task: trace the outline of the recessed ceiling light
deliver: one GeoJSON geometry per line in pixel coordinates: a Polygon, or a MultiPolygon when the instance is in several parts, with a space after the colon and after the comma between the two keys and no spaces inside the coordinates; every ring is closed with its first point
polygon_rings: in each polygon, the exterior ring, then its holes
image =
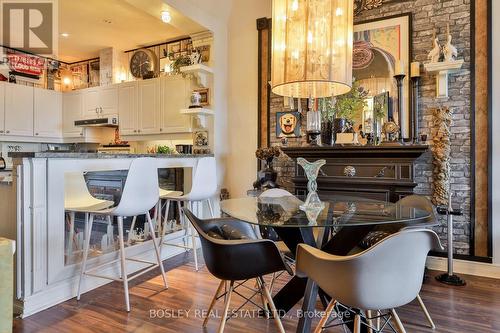
{"type": "Polygon", "coordinates": [[[170,23],[172,18],[170,12],[165,10],[161,12],[161,20],[165,23],[170,23]]]}
{"type": "Polygon", "coordinates": [[[69,37],[69,33],[63,32],[65,33],[61,33],[61,36],[66,38],[69,37]]]}

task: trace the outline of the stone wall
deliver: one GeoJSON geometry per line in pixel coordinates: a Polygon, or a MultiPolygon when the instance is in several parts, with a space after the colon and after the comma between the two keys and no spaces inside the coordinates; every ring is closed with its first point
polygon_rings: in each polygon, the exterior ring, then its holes
{"type": "MultiPolygon", "coordinates": [[[[465,60],[463,68],[457,75],[451,77],[449,83],[449,100],[437,100],[435,96],[435,78],[422,70],[423,75],[421,83],[419,125],[420,133],[428,135],[428,144],[432,144],[433,131],[432,118],[432,108],[443,106],[449,106],[453,113],[451,166],[452,172],[452,192],[454,204],[464,209],[464,216],[455,218],[454,240],[455,252],[461,254],[469,254],[470,247],[471,215],[471,97],[470,76],[471,54],[470,50],[471,42],[471,24],[470,20],[471,8],[470,0],[414,0],[389,2],[378,8],[363,12],[354,19],[357,22],[411,12],[413,20],[413,48],[412,61],[427,62],[427,54],[430,50],[434,28],[437,30],[441,43],[445,42],[446,27],[449,22],[454,45],[458,48],[459,52],[458,58],[465,60]]],[[[432,155],[428,152],[418,160],[415,172],[415,179],[418,184],[415,192],[429,196],[432,192],[432,155]]],[[[275,136],[276,120],[276,112],[284,111],[283,98],[276,96],[271,96],[271,102],[270,129],[271,145],[281,145],[280,139],[275,136]]],[[[280,175],[281,185],[289,190],[292,186],[290,178],[294,173],[294,167],[290,160],[281,157],[276,167],[280,175]]],[[[440,226],[436,228],[446,247],[446,221],[440,217],[440,226]]],[[[288,146],[297,146],[305,144],[305,132],[300,139],[289,139],[288,146]]],[[[302,119],[302,130],[305,131],[305,119],[302,119]]]]}

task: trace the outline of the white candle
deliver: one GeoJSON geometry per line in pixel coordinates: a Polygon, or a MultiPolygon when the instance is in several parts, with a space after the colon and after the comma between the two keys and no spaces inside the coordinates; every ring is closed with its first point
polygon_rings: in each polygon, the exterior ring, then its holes
{"type": "Polygon", "coordinates": [[[405,65],[403,60],[397,60],[395,66],[395,75],[405,75],[405,65]]]}
{"type": "Polygon", "coordinates": [[[420,63],[418,62],[412,62],[411,65],[411,77],[420,77],[420,63]]]}

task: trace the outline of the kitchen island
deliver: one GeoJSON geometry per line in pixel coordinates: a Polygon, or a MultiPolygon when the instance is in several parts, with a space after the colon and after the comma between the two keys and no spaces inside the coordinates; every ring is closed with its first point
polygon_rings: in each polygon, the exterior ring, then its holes
{"type": "MultiPolygon", "coordinates": [[[[75,297],[80,266],[78,250],[84,234],[76,232],[74,237],[68,237],[68,225],[64,207],[64,178],[66,173],[82,172],[84,174],[96,173],[106,181],[105,175],[119,172],[126,173],[133,158],[144,157],[153,157],[158,170],[183,169],[182,191],[189,192],[193,175],[199,159],[208,155],[181,155],[75,153],[47,152],[34,153],[20,152],[9,154],[13,159],[13,180],[11,185],[0,187],[2,197],[10,198],[16,204],[3,209],[0,230],[0,236],[17,240],[15,289],[16,295],[15,312],[25,317],[71,298],[75,297]],[[75,251],[73,256],[68,257],[68,246],[75,251]]],[[[88,268],[119,258],[114,246],[114,226],[105,224],[103,219],[102,231],[95,243],[94,255],[88,260],[88,268]]],[[[154,260],[153,243],[149,240],[142,240],[127,248],[127,256],[134,256],[146,260],[154,260]]],[[[110,281],[92,277],[87,277],[82,285],[84,291],[100,286],[110,281]]],[[[165,259],[180,253],[184,249],[162,246],[162,256],[165,259]]],[[[117,262],[104,271],[105,275],[117,275],[120,269],[117,262]]],[[[127,271],[133,272],[143,268],[143,264],[136,262],[128,262],[127,271]]],[[[173,230],[166,238],[175,238],[180,231],[173,230]]],[[[94,232],[91,241],[96,238],[94,232]]],[[[203,214],[202,206],[199,214],[203,214]]]]}

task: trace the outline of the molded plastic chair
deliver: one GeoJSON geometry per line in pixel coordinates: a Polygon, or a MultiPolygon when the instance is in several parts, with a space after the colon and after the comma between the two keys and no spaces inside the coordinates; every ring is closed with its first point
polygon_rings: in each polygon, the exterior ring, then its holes
{"type": "MultiPolygon", "coordinates": [[[[210,313],[217,300],[223,296],[225,300],[225,306],[218,332],[223,333],[226,321],[232,316],[228,317],[231,295],[235,289],[243,283],[234,283],[238,281],[244,281],[257,278],[258,292],[262,294],[263,304],[265,299],[271,310],[276,324],[280,332],[284,332],[283,326],[263,277],[265,275],[285,270],[289,270],[273,240],[259,239],[250,224],[230,218],[203,220],[198,219],[190,210],[183,208],[184,213],[199,234],[203,251],[203,256],[208,270],[221,281],[207,312],[210,313]],[[240,234],[244,235],[246,239],[226,240],[221,237],[217,238],[214,237],[223,225],[228,225],[240,234]],[[229,287],[227,293],[220,293],[228,283],[229,287]]],[[[208,315],[203,324],[204,328],[209,319],[208,315]]]]}
{"type": "MultiPolygon", "coordinates": [[[[441,247],[437,234],[431,230],[414,228],[405,230],[391,235],[367,250],[351,256],[338,256],[329,254],[310,246],[303,244],[299,244],[297,250],[297,269],[298,275],[307,276],[317,283],[319,287],[334,299],[328,307],[326,315],[322,318],[315,332],[321,331],[338,301],[347,306],[365,310],[390,309],[390,314],[395,320],[400,332],[406,332],[394,309],[407,304],[416,298],[421,288],[427,255],[432,248],[441,247]]],[[[354,332],[360,332],[361,319],[360,314],[356,314],[354,332]]]]}
{"type": "Polygon", "coordinates": [[[166,200],[161,241],[161,245],[180,247],[189,250],[193,250],[196,271],[198,271],[198,260],[196,248],[196,238],[190,224],[186,222],[181,209],[183,202],[192,212],[195,204],[207,202],[211,217],[215,217],[211,200],[216,194],[217,190],[216,165],[214,157],[204,157],[198,161],[193,179],[192,187],[189,193],[182,195],[182,193],[170,193],[160,196],[160,200],[166,200]],[[178,210],[181,224],[185,232],[183,236],[172,239],[167,242],[162,241],[165,235],[168,218],[168,214],[171,202],[177,203],[178,210]],[[183,239],[183,245],[178,245],[175,240],[183,239]],[[188,244],[188,238],[191,238],[191,245],[188,244]]]}
{"type": "MultiPolygon", "coordinates": [[[[123,221],[124,217],[131,217],[139,215],[146,215],[151,230],[155,230],[154,229],[149,210],[156,205],[159,199],[158,182],[158,176],[156,164],[154,158],[139,158],[133,160],[130,166],[120,202],[116,207],[108,209],[94,211],[90,213],[88,233],[85,236],[84,255],[82,263],[80,278],[78,286],[77,299],[80,300],[81,290],[81,285],[84,275],[93,276],[118,281],[122,281],[124,285],[126,309],[130,311],[129,295],[128,290],[128,280],[139,276],[159,266],[162,275],[165,288],[168,288],[167,280],[162,263],[160,249],[154,232],[151,233],[157,261],[156,263],[134,258],[126,258],[124,242],[124,232],[123,221]],[[91,273],[104,265],[97,266],[86,272],[86,267],[93,221],[95,215],[117,216],[118,225],[118,236],[120,248],[121,277],[117,278],[91,273]],[[126,260],[149,264],[151,264],[143,270],[129,278],[126,271],[126,260]]],[[[114,263],[119,260],[115,260],[106,264],[114,263]]]]}
{"type": "MultiPolygon", "coordinates": [[[[67,245],[67,255],[70,256],[73,252],[73,246],[76,241],[74,240],[75,236],[75,232],[74,228],[75,222],[75,217],[76,213],[85,213],[85,227],[88,227],[89,212],[108,208],[114,205],[114,201],[103,200],[93,197],[89,191],[82,172],[69,172],[64,174],[64,210],[69,213],[69,235],[67,245]]],[[[84,230],[84,234],[87,234],[88,230],[84,230]]],[[[109,219],[107,223],[111,223],[109,219]]]]}

